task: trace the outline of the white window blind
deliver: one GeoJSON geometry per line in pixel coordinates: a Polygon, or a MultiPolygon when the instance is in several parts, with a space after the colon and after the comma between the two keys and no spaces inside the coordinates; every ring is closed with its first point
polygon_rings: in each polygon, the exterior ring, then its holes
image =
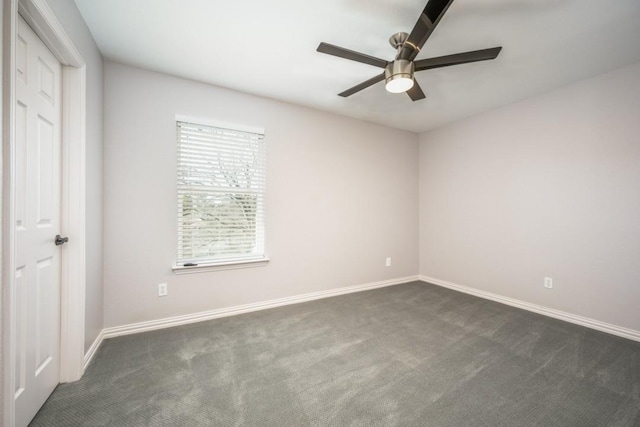
{"type": "Polygon", "coordinates": [[[264,258],[264,199],[266,183],[266,154],[264,134],[177,121],[178,159],[177,179],[178,237],[177,265],[194,264],[221,263],[264,258]]]}

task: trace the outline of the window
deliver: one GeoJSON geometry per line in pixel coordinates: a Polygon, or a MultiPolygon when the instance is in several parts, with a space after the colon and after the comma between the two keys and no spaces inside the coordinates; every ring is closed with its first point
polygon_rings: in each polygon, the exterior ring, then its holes
{"type": "Polygon", "coordinates": [[[266,153],[263,130],[252,132],[181,121],[177,121],[178,159],[177,174],[178,244],[176,269],[195,266],[242,263],[265,260],[264,245],[264,201],[266,178],[266,153]]]}

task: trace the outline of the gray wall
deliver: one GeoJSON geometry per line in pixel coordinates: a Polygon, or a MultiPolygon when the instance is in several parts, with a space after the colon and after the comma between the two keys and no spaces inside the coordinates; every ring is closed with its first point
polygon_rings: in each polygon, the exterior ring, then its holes
{"type": "Polygon", "coordinates": [[[73,0],[47,0],[50,6],[86,62],[87,96],[86,151],[86,297],[85,351],[89,348],[103,327],[103,243],[102,238],[103,226],[103,84],[103,68],[102,57],[92,37],[73,0]]]}
{"type": "Polygon", "coordinates": [[[418,135],[400,131],[224,89],[130,67],[106,61],[105,66],[105,277],[104,326],[108,327],[324,290],[414,275],[418,273],[418,135]],[[271,262],[265,267],[176,276],[171,270],[176,251],[176,144],[175,113],[266,128],[267,157],[266,246],[271,262]],[[157,297],[157,283],[168,282],[169,296],[157,297]],[[392,267],[385,268],[386,256],[392,257],[392,267]]]}
{"type": "Polygon", "coordinates": [[[640,329],[640,63],[420,135],[420,273],[425,275],[633,329],[640,329]],[[543,289],[543,276],[554,278],[554,290],[543,289]]]}

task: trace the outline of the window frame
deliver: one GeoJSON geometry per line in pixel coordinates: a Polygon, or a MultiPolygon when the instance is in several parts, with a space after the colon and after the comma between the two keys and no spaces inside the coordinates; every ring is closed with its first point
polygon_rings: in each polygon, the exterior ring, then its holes
{"type": "MultiPolygon", "coordinates": [[[[267,176],[266,165],[266,144],[264,147],[264,178],[265,182],[262,192],[262,220],[263,224],[262,237],[263,256],[233,258],[232,256],[220,260],[210,259],[203,259],[201,263],[194,260],[194,262],[185,261],[186,266],[178,262],[177,255],[174,263],[172,269],[175,274],[186,274],[224,270],[258,267],[266,266],[270,260],[267,255],[266,220],[266,182],[267,176]]],[[[250,126],[222,122],[204,118],[182,115],[175,115],[174,124],[177,131],[179,122],[184,122],[195,125],[199,125],[224,129],[232,131],[244,132],[260,134],[265,138],[265,128],[250,126]]],[[[176,138],[176,167],[178,167],[178,153],[180,141],[176,138]]],[[[179,203],[178,184],[176,180],[176,203],[179,203]]],[[[179,239],[177,239],[175,249],[179,250],[179,239]]],[[[176,228],[178,225],[179,217],[176,217],[176,228]]],[[[178,171],[176,168],[176,178],[178,178],[178,171]]],[[[176,239],[178,230],[176,229],[176,239]]]]}

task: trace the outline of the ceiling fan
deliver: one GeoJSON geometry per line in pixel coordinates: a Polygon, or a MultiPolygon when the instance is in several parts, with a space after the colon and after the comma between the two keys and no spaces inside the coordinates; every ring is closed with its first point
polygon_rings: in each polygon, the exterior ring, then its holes
{"type": "Polygon", "coordinates": [[[389,40],[390,44],[396,49],[397,53],[394,60],[388,61],[323,42],[318,46],[317,51],[323,53],[383,68],[384,72],[340,93],[339,96],[348,97],[382,80],[386,81],[386,90],[393,93],[399,93],[406,92],[414,102],[426,97],[414,77],[414,72],[480,61],[495,59],[503,47],[497,47],[414,61],[416,57],[454,0],[429,0],[410,34],[402,32],[392,35],[389,40]]]}

